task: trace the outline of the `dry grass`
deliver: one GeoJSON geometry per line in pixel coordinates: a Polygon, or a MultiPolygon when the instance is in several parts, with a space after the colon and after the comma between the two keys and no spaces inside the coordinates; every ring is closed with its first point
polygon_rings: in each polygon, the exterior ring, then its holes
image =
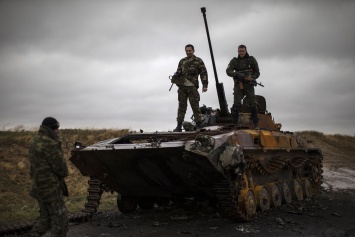
{"type": "MultiPolygon", "coordinates": [[[[28,154],[28,149],[33,137],[38,131],[27,131],[22,130],[18,131],[0,131],[0,171],[1,175],[0,184],[0,224],[7,224],[23,220],[32,219],[38,216],[38,206],[35,200],[28,194],[30,187],[29,167],[28,154]]],[[[73,147],[73,143],[78,140],[87,145],[103,140],[122,136],[130,131],[126,130],[103,129],[99,130],[91,129],[62,129],[61,134],[63,141],[63,149],[68,166],[69,171],[69,175],[66,179],[70,195],[70,197],[65,199],[67,208],[71,212],[76,212],[82,209],[86,201],[88,177],[83,177],[73,164],[68,160],[70,157],[70,151],[73,147]]],[[[105,193],[102,198],[99,209],[103,209],[112,208],[116,202],[116,194],[105,193]]]]}
{"type": "Polygon", "coordinates": [[[336,166],[340,166],[345,163],[354,167],[355,165],[355,136],[351,136],[338,134],[328,135],[319,132],[313,131],[304,131],[302,132],[295,133],[303,137],[308,140],[308,141],[312,147],[317,147],[321,149],[324,157],[324,163],[331,164],[336,166]],[[341,157],[341,162],[339,158],[339,157],[341,157]]]}

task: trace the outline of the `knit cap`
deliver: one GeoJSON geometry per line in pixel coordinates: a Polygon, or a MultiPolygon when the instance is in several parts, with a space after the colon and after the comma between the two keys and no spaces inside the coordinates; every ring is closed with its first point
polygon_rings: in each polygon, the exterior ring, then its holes
{"type": "Polygon", "coordinates": [[[43,125],[48,127],[52,129],[53,130],[58,129],[60,125],[58,121],[55,118],[51,117],[47,117],[43,120],[42,125],[43,125]]]}

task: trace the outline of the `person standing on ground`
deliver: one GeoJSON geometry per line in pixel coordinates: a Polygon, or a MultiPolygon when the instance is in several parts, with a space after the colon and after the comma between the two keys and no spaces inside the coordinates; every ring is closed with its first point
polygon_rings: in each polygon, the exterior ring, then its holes
{"type": "Polygon", "coordinates": [[[61,143],[58,136],[60,123],[55,118],[51,117],[48,117],[43,120],[38,132],[35,136],[29,150],[30,174],[32,185],[30,195],[38,201],[40,212],[40,216],[35,223],[31,231],[31,237],[38,237],[44,235],[49,229],[51,232],[51,237],[65,237],[69,229],[68,220],[68,213],[62,196],[68,196],[68,191],[64,179],[68,174],[68,169],[61,147],[61,143]]]}
{"type": "Polygon", "coordinates": [[[194,46],[190,44],[185,46],[185,51],[187,56],[179,61],[178,67],[175,75],[179,76],[174,77],[172,81],[174,83],[179,87],[178,92],[178,99],[179,103],[177,115],[177,127],[172,131],[177,132],[182,132],[182,124],[184,120],[187,108],[187,100],[189,100],[193,113],[194,119],[197,129],[202,128],[203,124],[202,123],[200,108],[199,107],[200,95],[198,91],[199,85],[198,77],[199,75],[201,80],[202,86],[202,93],[207,91],[208,87],[208,76],[206,68],[202,59],[194,55],[194,46]]]}
{"type": "Polygon", "coordinates": [[[255,81],[260,75],[260,73],[257,61],[254,57],[249,55],[247,51],[247,47],[244,45],[238,45],[238,58],[234,57],[230,62],[227,67],[226,72],[228,76],[233,77],[234,81],[234,103],[231,109],[232,122],[237,126],[239,122],[239,115],[241,111],[241,102],[245,95],[248,101],[251,113],[251,117],[254,124],[254,129],[260,129],[258,125],[258,111],[256,102],[255,97],[255,92],[254,85],[255,81]]]}

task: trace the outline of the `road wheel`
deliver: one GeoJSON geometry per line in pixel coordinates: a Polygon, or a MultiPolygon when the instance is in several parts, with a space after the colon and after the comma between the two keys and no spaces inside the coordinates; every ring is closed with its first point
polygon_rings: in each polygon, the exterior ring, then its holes
{"type": "Polygon", "coordinates": [[[268,210],[270,207],[270,196],[268,190],[265,186],[256,186],[254,190],[256,198],[257,206],[259,210],[264,211],[268,210]]]}
{"type": "Polygon", "coordinates": [[[254,215],[255,215],[257,206],[256,204],[255,195],[252,189],[244,189],[243,191],[242,189],[238,198],[238,203],[239,207],[244,213],[247,220],[251,220],[254,215]]]}
{"type": "Polygon", "coordinates": [[[301,184],[299,180],[295,179],[294,179],[292,183],[292,195],[294,199],[299,201],[303,200],[303,193],[301,184]]]}
{"type": "Polygon", "coordinates": [[[292,195],[290,189],[290,187],[287,181],[283,181],[285,182],[282,182],[282,190],[283,202],[288,204],[292,202],[292,195]]]}
{"type": "Polygon", "coordinates": [[[273,183],[269,183],[267,186],[269,191],[270,199],[270,204],[271,206],[276,208],[280,206],[281,206],[281,197],[279,188],[277,184],[273,183]]]}
{"type": "Polygon", "coordinates": [[[311,191],[312,190],[310,180],[309,182],[309,178],[304,178],[302,181],[302,185],[303,193],[305,198],[310,198],[312,196],[311,191]]]}

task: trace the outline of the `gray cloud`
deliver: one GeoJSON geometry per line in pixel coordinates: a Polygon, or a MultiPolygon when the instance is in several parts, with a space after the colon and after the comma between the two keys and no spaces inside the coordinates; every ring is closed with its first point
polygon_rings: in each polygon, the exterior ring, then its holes
{"type": "MultiPolygon", "coordinates": [[[[201,103],[215,108],[219,106],[214,85],[214,78],[205,29],[200,7],[206,7],[209,27],[219,79],[224,85],[229,106],[233,100],[233,82],[225,73],[225,69],[230,60],[236,56],[236,47],[242,43],[248,46],[249,53],[257,58],[261,72],[260,80],[266,88],[257,87],[256,92],[266,97],[269,111],[275,116],[275,120],[282,123],[285,130],[293,131],[304,130],[316,130],[328,133],[355,134],[353,123],[355,116],[353,105],[355,101],[354,33],[353,28],[355,5],[354,1],[250,1],[246,2],[226,1],[219,3],[212,1],[95,1],[34,1],[6,0],[0,2],[0,128],[19,125],[37,126],[45,116],[56,116],[64,127],[94,127],[142,129],[150,131],[172,129],[175,125],[177,105],[176,86],[169,92],[170,84],[168,78],[176,69],[179,59],[185,56],[184,47],[188,42],[195,45],[196,55],[204,59],[209,73],[210,84],[208,92],[201,94],[201,103]]],[[[189,107],[185,120],[192,115],[189,107]]]]}

